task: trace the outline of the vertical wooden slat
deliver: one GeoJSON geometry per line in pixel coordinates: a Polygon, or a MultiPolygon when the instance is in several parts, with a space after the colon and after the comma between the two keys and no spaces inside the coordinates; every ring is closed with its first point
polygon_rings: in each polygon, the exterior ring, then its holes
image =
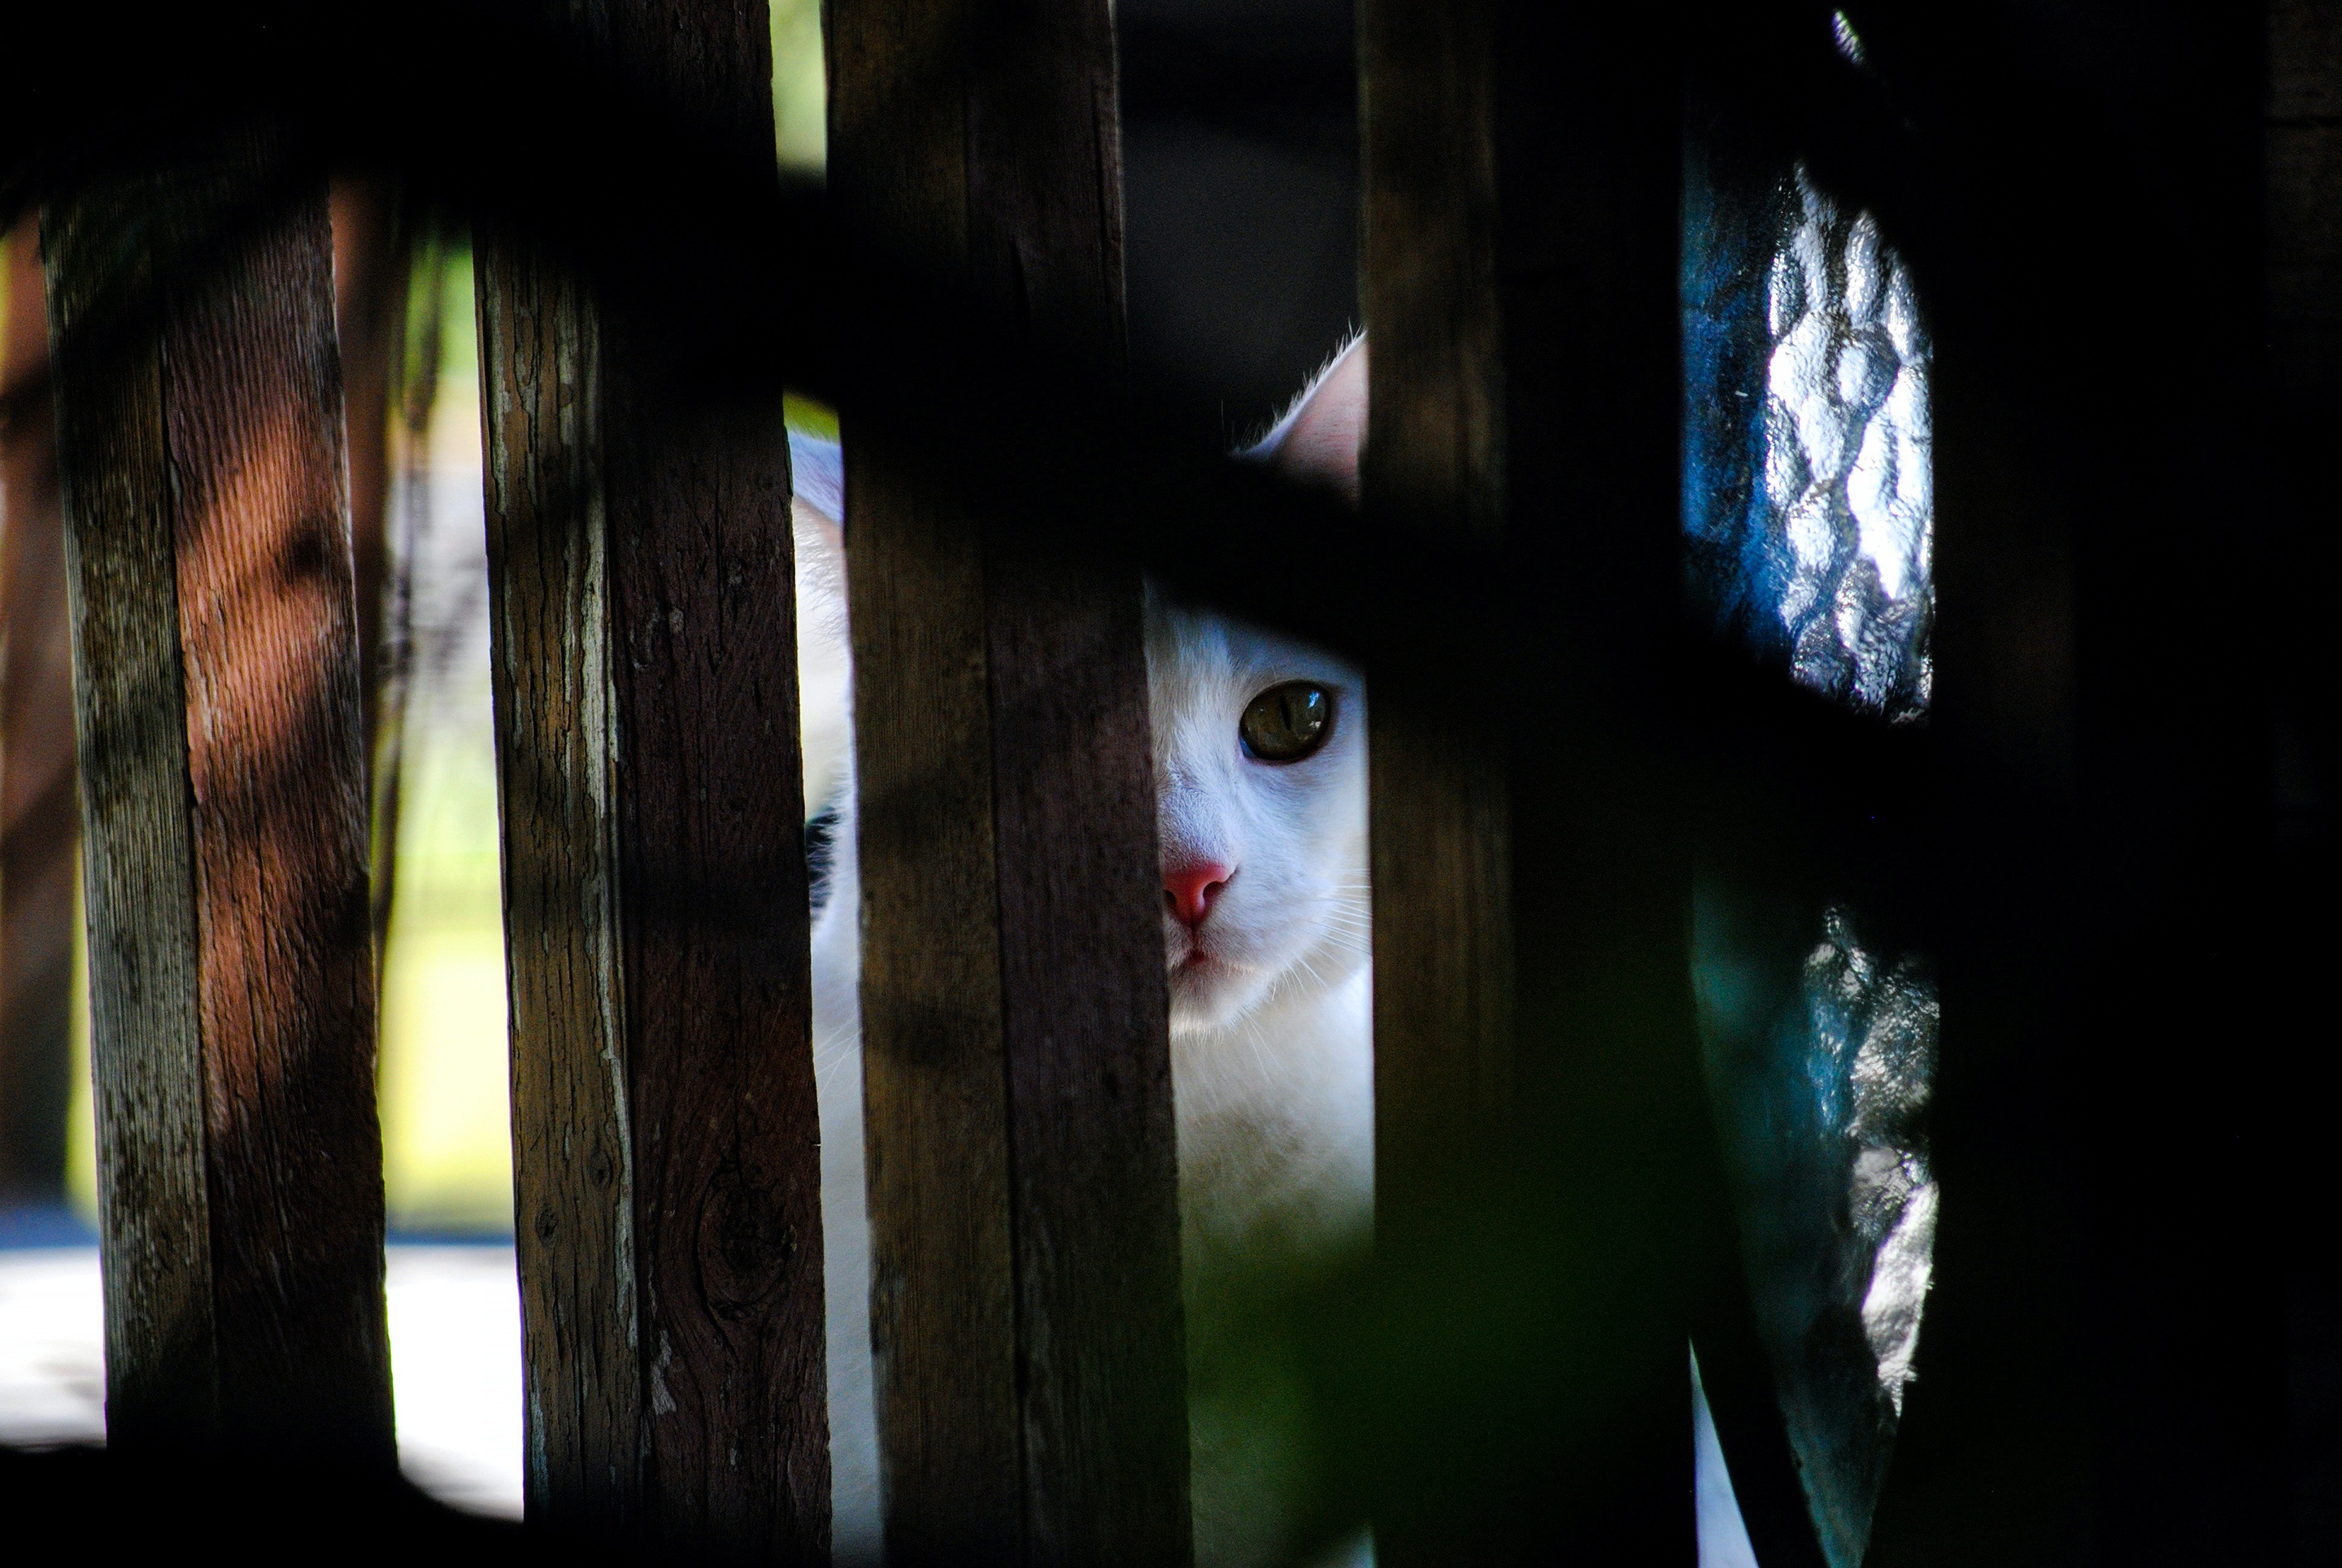
{"type": "Polygon", "coordinates": [[[72,1051],[70,1034],[76,826],[70,628],[52,404],[47,393],[48,349],[45,289],[36,221],[28,218],[5,239],[5,322],[0,324],[0,386],[21,397],[0,418],[0,1191],[22,1201],[54,1202],[64,1193],[72,1051]]]}
{"type": "Polygon", "coordinates": [[[1677,348],[1675,296],[1680,90],[1665,26],[1636,15],[1526,4],[1369,0],[1360,10],[1370,423],[1362,476],[1365,505],[1393,518],[1500,545],[1506,570],[1489,588],[1490,621],[1505,630],[1483,648],[1429,648],[1372,672],[1378,1251],[1401,1271],[1448,1260],[1434,1289],[1463,1313],[1499,1320],[1524,1270],[1550,1283],[1558,1350],[1506,1439],[1430,1422],[1406,1434],[1421,1475],[1456,1474],[1483,1502],[1466,1506],[1435,1484],[1395,1488],[1376,1527],[1383,1561],[1686,1561],[1693,1549],[1686,1379],[1685,1141],[1702,1136],[1685,938],[1687,878],[1645,726],[1669,697],[1663,677],[1676,609],[1677,348]],[[1507,703],[1460,723],[1452,694],[1482,689],[1500,668],[1507,703]],[[1514,1234],[1519,1251],[1455,1253],[1451,1236],[1514,1234]]]}
{"type": "Polygon", "coordinates": [[[1659,10],[1513,4],[1498,35],[1497,146],[1502,185],[1497,256],[1505,356],[1506,542],[1524,672],[1544,699],[1515,729],[1512,769],[1520,1097],[1534,1110],[1564,1240],[1557,1265],[1581,1294],[1586,1341],[1556,1394],[1567,1441],[1527,1465],[1532,1524],[1580,1562],[1691,1563],[1696,1553],[1685,1360],[1695,1296],[1715,1272],[1691,1255],[1707,1161],[1686,1154],[1714,1137],[1701,1085],[1688,950],[1690,859],[1668,726],[1683,703],[1679,269],[1683,95],[1680,19],[1659,10]]]}
{"type": "MultiPolygon", "coordinates": [[[[866,1137],[873,1234],[873,1317],[888,1550],[911,1561],[939,1553],[998,1561],[1185,1563],[1190,1555],[1176,1181],[1138,586],[1133,574],[1079,569],[976,538],[951,497],[883,431],[849,424],[846,434],[856,691],[866,1137]]],[[[1120,185],[1111,18],[1104,4],[1040,0],[1005,5],[840,0],[829,12],[832,185],[866,237],[956,280],[1073,361],[1112,373],[1122,362],[1120,185]]]]}
{"type": "MultiPolygon", "coordinates": [[[[1457,1206],[1507,1188],[1464,1153],[1501,1149],[1516,1082],[1508,738],[1493,727],[1456,727],[1442,688],[1470,676],[1466,650],[1432,648],[1398,668],[1372,668],[1369,775],[1373,904],[1376,1230],[1386,1259],[1436,1247],[1457,1206]]],[[[1369,0],[1358,9],[1362,167],[1361,304],[1370,346],[1367,439],[1360,461],[1364,508],[1426,530],[1496,544],[1504,537],[1504,347],[1495,257],[1497,232],[1496,0],[1429,6],[1411,0],[1369,0]]],[[[1387,1497],[1376,1522],[1377,1558],[1403,1564],[1443,1559],[1458,1544],[1468,1558],[1514,1555],[1507,1498],[1466,1534],[1444,1498],[1387,1497]]]]}
{"type": "Polygon", "coordinates": [[[510,1024],[516,1243],[523,1287],[527,1505],[532,1513],[584,1527],[632,1526],[639,1520],[642,1452],[633,1203],[634,1147],[628,1123],[621,1017],[605,531],[600,467],[600,333],[590,308],[575,289],[515,248],[483,235],[476,254],[488,559],[492,577],[493,695],[498,767],[510,1024]]]}
{"type": "MultiPolygon", "coordinates": [[[[83,390],[72,358],[60,351],[55,366],[76,683],[77,762],[82,780],[85,880],[105,1311],[108,1432],[117,1446],[212,1438],[218,1427],[217,1360],[197,991],[200,960],[194,899],[185,698],[163,430],[162,346],[151,341],[122,348],[112,374],[83,390]],[[76,418],[83,405],[103,416],[76,418]]],[[[71,229],[53,217],[45,224],[53,329],[62,338],[102,280],[77,266],[71,229]]],[[[139,266],[134,281],[151,286],[151,272],[139,266]]]]}
{"type": "MultiPolygon", "coordinates": [[[[1495,258],[1497,216],[1493,6],[1475,0],[1446,6],[1378,0],[1358,13],[1364,178],[1361,300],[1370,336],[1368,436],[1360,467],[1363,504],[1414,524],[1494,544],[1503,531],[1504,373],[1495,258]]],[[[1373,846],[1376,1160],[1383,1226],[1404,1226],[1416,1169],[1504,1107],[1511,1080],[1513,963],[1507,746],[1493,727],[1457,736],[1441,707],[1409,700],[1443,684],[1429,669],[1376,670],[1377,699],[1371,714],[1370,781],[1373,846]]]]}
{"type": "MultiPolygon", "coordinates": [[[[503,809],[532,1516],[625,1528],[730,1556],[818,1560],[829,1543],[816,1103],[811,1058],[787,452],[777,407],[720,415],[701,408],[575,288],[511,244],[490,236],[479,253],[495,678],[503,809]]],[[[745,148],[770,150],[769,60],[764,6],[628,1],[587,18],[612,59],[745,148]]]]}
{"type": "Polygon", "coordinates": [[[670,410],[688,394],[613,375],[606,439],[616,715],[623,739],[618,782],[630,1122],[636,1141],[636,1244],[647,1376],[647,1437],[656,1517],[663,1532],[737,1553],[818,1561],[829,1545],[829,1474],[818,1121],[813,1065],[786,433],[777,406],[737,419],[679,417],[670,410]]]}
{"type": "Polygon", "coordinates": [[[208,1435],[387,1463],[393,1440],[382,1279],[383,1203],[374,1091],[374,993],[366,907],[365,779],[328,236],[323,187],[295,190],[273,209],[235,211],[265,166],[250,142],[204,164],[86,191],[45,219],[74,611],[106,1292],[109,1432],[124,1445],[208,1435]],[[123,304],[159,307],[125,333],[123,304]]]}
{"type": "Polygon", "coordinates": [[[893,1554],[914,1563],[964,1551],[976,1562],[1020,1560],[1024,1533],[1011,1167],[992,782],[994,749],[987,697],[982,557],[976,533],[945,499],[899,477],[876,433],[850,436],[851,594],[859,797],[857,853],[864,900],[861,959],[867,1199],[872,1225],[871,1320],[886,1534],[893,1554]]]}
{"type": "MultiPolygon", "coordinates": [[[[1933,276],[1938,686],[1929,725],[1943,749],[1943,1042],[1929,1137],[1944,1195],[1925,1331],[1867,1556],[1873,1564],[2314,1562],[2332,1557],[2286,1505],[2284,1394],[2316,1372],[2285,1355],[2286,1287],[2303,1224],[2281,1151],[2328,1142],[2327,1061],[2285,1006],[2323,1020],[2331,900],[2321,881],[2306,920],[2285,883],[2316,863],[2270,833],[2287,711],[2330,714],[2331,639],[2290,621],[2328,619],[2318,568],[2331,560],[2330,403],[2294,402],[2337,341],[2285,307],[2307,303],[2272,266],[2308,239],[2263,159],[2301,141],[2267,135],[2270,26],[2293,6],[2098,5],[2072,14],[2082,48],[2044,68],[2016,63],[1951,15],[1907,14],[1887,35],[1915,69],[1910,101],[1959,102],[1934,145],[1961,147],[1935,192],[1990,191],[1983,225],[1953,196],[1936,212],[1912,203],[1921,277],[1933,276]],[[2117,123],[2067,118],[2083,96],[2130,106],[2117,123]],[[2077,317],[2055,297],[2063,279],[2090,279],[2092,307],[2077,317]],[[2204,1042],[2267,1042],[2240,1074],[2204,1042]],[[2054,381],[2069,364],[2089,363],[2091,396],[2077,401],[2054,381]],[[2135,323],[2181,297],[2194,304],[2150,336],[2135,323]],[[2273,476],[2325,511],[2297,512],[2264,487],[2273,476]]],[[[2311,57],[2333,58],[2332,15],[2311,57]]]]}
{"type": "MultiPolygon", "coordinates": [[[[2276,854],[2268,928],[2278,934],[2276,972],[2292,977],[2277,1006],[2296,1018],[2317,1017],[2326,966],[2342,923],[2327,891],[2336,883],[2333,803],[2337,731],[2328,696],[2342,675],[2342,660],[2317,605],[2342,554],[2342,500],[2325,472],[2326,434],[2342,425],[2342,0],[2272,0],[2267,8],[2269,73],[2264,157],[2268,379],[2271,556],[2288,564],[2269,579],[2285,601],[2271,617],[2277,749],[2276,854]]],[[[2292,1344],[2292,1454],[2297,1561],[2342,1555],[2342,1259],[2319,1247],[2291,1253],[2287,1327],[2292,1344]]],[[[2314,1226],[2320,1123],[2342,1081],[2332,1057],[2305,1030],[2287,1069],[2297,1117],[2284,1141],[2296,1161],[2285,1189],[2297,1195],[2283,1223],[2306,1232],[2314,1226]]]]}

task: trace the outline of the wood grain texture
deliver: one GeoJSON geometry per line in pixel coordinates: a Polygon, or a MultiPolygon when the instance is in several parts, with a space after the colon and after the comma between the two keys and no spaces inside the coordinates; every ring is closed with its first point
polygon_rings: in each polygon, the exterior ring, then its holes
{"type": "MultiPolygon", "coordinates": [[[[65,1196],[67,1113],[73,1071],[71,1029],[77,836],[71,633],[52,400],[35,394],[0,416],[0,1191],[17,1201],[54,1203],[65,1196]]],[[[0,324],[0,386],[35,393],[49,371],[45,291],[35,215],[20,222],[5,238],[5,322],[0,324]]]]}
{"type": "MultiPolygon", "coordinates": [[[[637,1154],[636,1221],[648,1382],[648,1447],[662,1533],[736,1556],[819,1563],[829,1553],[830,1501],[818,1113],[813,1056],[788,444],[777,401],[720,412],[694,407],[693,388],[653,379],[621,341],[613,346],[606,437],[616,714],[621,734],[621,885],[626,894],[627,1043],[637,1154]]],[[[638,0],[610,8],[614,55],[695,111],[749,164],[773,167],[770,33],[765,0],[638,0]]]]}
{"type": "MultiPolygon", "coordinates": [[[[711,412],[559,279],[508,247],[492,244],[481,262],[507,892],[533,1516],[636,1529],[731,1560],[820,1561],[828,1554],[828,1462],[816,1098],[812,1060],[786,438],[776,407],[711,412]]],[[[763,5],[627,3],[597,7],[587,30],[648,87],[703,109],[718,133],[770,147],[768,38],[763,5]]]]}
{"type": "MultiPolygon", "coordinates": [[[[1367,0],[1359,15],[1366,166],[1363,297],[1373,352],[1364,503],[1409,525],[1498,543],[1506,568],[1487,592],[1496,638],[1478,649],[1425,649],[1403,669],[1375,668],[1371,794],[1374,843],[1378,1250],[1404,1261],[1456,1224],[1507,1215],[1568,1294],[1553,1331],[1571,1348],[1525,1391],[1532,1421],[1485,1461],[1495,1505],[1460,1520],[1434,1499],[1395,1494],[1376,1526],[1385,1563],[1564,1557],[1576,1562],[1688,1561],[1693,1549],[1682,1353],[1690,1322],[1688,1161],[1666,1155],[1702,1136],[1683,930],[1689,877],[1659,770],[1635,737],[1665,699],[1666,638],[1678,621],[1675,280],[1680,88],[1665,29],[1624,15],[1491,0],[1450,5],[1367,0]],[[1486,679],[1495,660],[1512,698],[1460,723],[1446,696],[1486,679]]],[[[1482,1434],[1429,1428],[1410,1433],[1426,1472],[1482,1434]]]]}
{"type": "Polygon", "coordinates": [[[1496,264],[1506,384],[1506,606],[1518,679],[1535,698],[1512,728],[1516,1051],[1515,1100],[1534,1133],[1560,1245],[1555,1266],[1581,1292],[1583,1348],[1547,1391],[1556,1422],[1550,1443],[1529,1443],[1516,1462],[1529,1550],[1586,1563],[1696,1562],[1692,1456],[1683,1421],[1692,1307],[1712,1273],[1694,1253],[1703,1204],[1719,1200],[1686,1151],[1713,1138],[1699,1072],[1687,940],[1691,865],[1681,784],[1664,740],[1682,694],[1681,340],[1678,295],[1684,96],[1676,22],[1661,12],[1507,4],[1500,14],[1495,100],[1499,184],[1496,264]]]}
{"type": "Polygon", "coordinates": [[[777,407],[726,417],[674,413],[685,397],[634,376],[611,375],[606,435],[614,692],[621,737],[619,799],[627,1064],[636,1151],[636,1235],[647,1373],[647,1449],[660,1533],[736,1555],[818,1563],[829,1549],[829,1464],[816,1097],[811,1046],[807,869],[804,851],[787,437],[777,407]]]}
{"type": "MultiPolygon", "coordinates": [[[[215,1441],[218,1433],[218,1371],[205,1131],[196,923],[183,669],[164,432],[161,345],[144,340],[86,376],[69,353],[54,359],[75,661],[105,1310],[109,1441],[120,1448],[215,1441]]],[[[53,334],[64,338],[106,288],[96,232],[53,211],[44,222],[53,334]]],[[[150,286],[153,271],[140,258],[121,286],[150,286]]]]}
{"type": "Polygon", "coordinates": [[[995,549],[986,559],[1004,1030],[1007,1043],[1029,1561],[1036,1563],[1186,1563],[1191,1557],[1176,1140],[1166,1023],[1167,997],[1156,909],[1159,879],[1138,581],[995,549]]]}
{"type": "Polygon", "coordinates": [[[606,542],[600,467],[602,424],[599,329],[589,307],[570,286],[501,239],[482,236],[476,253],[488,561],[491,574],[492,686],[498,766],[512,1078],[516,1234],[524,1321],[526,1505],[531,1516],[588,1528],[633,1528],[641,1521],[643,1448],[631,1139],[622,1020],[606,542]]]}
{"type": "MultiPolygon", "coordinates": [[[[1371,668],[1369,788],[1373,910],[1376,1229],[1381,1246],[1395,1258],[1415,1246],[1436,1246],[1455,1191],[1481,1188],[1515,1116],[1514,959],[1509,738],[1497,729],[1456,725],[1445,692],[1477,678],[1466,649],[1413,648],[1404,667],[1371,668]]],[[[1361,305],[1370,342],[1368,427],[1361,464],[1361,506],[1420,529],[1496,543],[1505,532],[1505,380],[1495,256],[1497,237],[1496,0],[1426,6],[1408,0],[1365,0],[1358,11],[1362,153],[1361,305]]],[[[1376,1520],[1378,1555],[1398,1564],[1440,1560],[1460,1545],[1441,1509],[1401,1498],[1376,1520]]],[[[1506,1519],[1486,1521],[1462,1554],[1503,1561],[1518,1553],[1506,1519]]]]}
{"type": "MultiPolygon", "coordinates": [[[[863,1021],[880,1430],[889,1552],[908,1560],[1186,1563],[1190,1556],[1176,1172],[1138,583],[981,540],[952,498],[882,431],[848,427],[847,448],[864,919],[863,1021]]],[[[829,10],[832,183],[866,242],[975,289],[1020,330],[1080,362],[1114,372],[1123,360],[1120,176],[1110,15],[1086,0],[984,5],[846,0],[829,10]]]]}
{"type": "Polygon", "coordinates": [[[1366,0],[1358,11],[1363,220],[1361,299],[1372,340],[1369,437],[1361,465],[1366,503],[1485,540],[1502,535],[1505,387],[1496,272],[1498,199],[1496,146],[1496,0],[1434,6],[1396,0],[1366,0]]]}
{"type": "Polygon", "coordinates": [[[911,463],[891,464],[882,437],[850,432],[847,447],[857,769],[867,1201],[872,1220],[871,1320],[889,1551],[904,1561],[1021,1559],[1025,1530],[1016,1351],[1016,1302],[1006,1033],[1001,1013],[1000,942],[982,552],[976,531],[945,498],[916,486],[911,463]]]}
{"type": "Polygon", "coordinates": [[[256,143],[241,143],[207,164],[85,194],[46,220],[63,468],[72,547],[108,1305],[109,1423],[124,1442],[213,1430],[233,1441],[386,1465],[392,1457],[389,1372],[382,1285],[383,1194],[374,1090],[375,996],[366,904],[365,774],[327,225],[322,187],[222,225],[265,167],[256,143]],[[144,295],[160,314],[126,335],[106,308],[144,295]]]}
{"type": "MultiPolygon", "coordinates": [[[[1361,297],[1371,344],[1368,436],[1360,470],[1363,505],[1416,526],[1493,542],[1503,535],[1505,392],[1496,267],[1495,5],[1476,0],[1445,5],[1369,0],[1359,8],[1364,217],[1361,297]]],[[[1512,1081],[1514,980],[1507,738],[1444,722],[1443,688],[1475,677],[1427,648],[1405,669],[1376,670],[1370,752],[1378,1223],[1405,1227],[1426,1163],[1503,1117],[1512,1081]]]]}

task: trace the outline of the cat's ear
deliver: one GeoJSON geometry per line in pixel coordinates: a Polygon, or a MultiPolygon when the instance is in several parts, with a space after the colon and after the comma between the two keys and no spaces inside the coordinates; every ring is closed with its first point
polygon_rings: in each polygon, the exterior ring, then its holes
{"type": "Polygon", "coordinates": [[[1355,505],[1359,497],[1359,461],[1366,427],[1368,381],[1367,341],[1362,333],[1337,353],[1252,453],[1290,477],[1331,486],[1355,505]]]}

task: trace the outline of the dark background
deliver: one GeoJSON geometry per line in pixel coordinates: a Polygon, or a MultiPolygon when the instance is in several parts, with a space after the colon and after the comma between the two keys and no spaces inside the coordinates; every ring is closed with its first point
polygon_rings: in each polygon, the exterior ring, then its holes
{"type": "Polygon", "coordinates": [[[1179,416],[1201,434],[1235,444],[1257,434],[1357,324],[1358,149],[1353,13],[1347,0],[1125,0],[1117,6],[1126,184],[1127,318],[1134,367],[1143,382],[1171,394],[1179,416]]]}

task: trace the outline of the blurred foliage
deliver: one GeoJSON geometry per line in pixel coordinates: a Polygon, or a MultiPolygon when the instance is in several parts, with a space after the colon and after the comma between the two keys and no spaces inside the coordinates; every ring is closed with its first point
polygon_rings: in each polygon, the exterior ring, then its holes
{"type": "Polygon", "coordinates": [[[436,358],[424,443],[408,475],[423,486],[428,522],[413,545],[413,656],[399,772],[395,888],[382,971],[379,1076],[386,1201],[394,1230],[508,1232],[512,1210],[507,1040],[496,790],[487,646],[477,348],[469,247],[434,243],[420,248],[408,321],[409,347],[429,340],[436,358]]]}
{"type": "Polygon", "coordinates": [[[836,411],[826,405],[808,397],[791,392],[785,396],[784,410],[785,419],[790,428],[832,441],[838,440],[839,422],[836,411]]]}
{"type": "Polygon", "coordinates": [[[820,0],[769,0],[774,70],[773,85],[777,157],[784,168],[817,175],[825,168],[826,146],[826,86],[822,45],[820,0]]]}
{"type": "MultiPolygon", "coordinates": [[[[411,731],[391,930],[381,1000],[380,1110],[384,1131],[385,1190],[392,1226],[407,1231],[507,1231],[512,1210],[505,978],[494,757],[485,739],[484,710],[478,726],[445,713],[411,731]]],[[[486,697],[484,668],[476,694],[483,711],[486,697]]]]}
{"type": "Polygon", "coordinates": [[[71,965],[70,1034],[72,1053],[66,1151],[65,1192],[69,1207],[94,1226],[97,1217],[95,1141],[91,1051],[90,1000],[87,976],[86,935],[79,847],[75,849],[74,879],[73,956],[71,965]]]}

